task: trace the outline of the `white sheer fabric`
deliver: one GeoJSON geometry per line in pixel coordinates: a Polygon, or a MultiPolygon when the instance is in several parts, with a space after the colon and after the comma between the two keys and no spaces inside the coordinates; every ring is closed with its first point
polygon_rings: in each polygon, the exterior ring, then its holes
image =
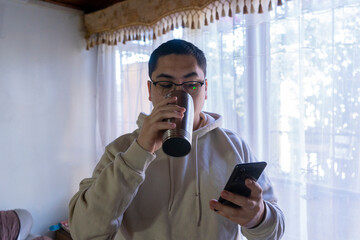
{"type": "Polygon", "coordinates": [[[272,180],[276,185],[287,220],[287,228],[286,239],[359,239],[360,230],[356,225],[360,211],[360,120],[359,116],[360,108],[360,29],[360,1],[323,1],[315,8],[314,1],[291,1],[283,8],[275,9],[270,26],[270,72],[268,88],[269,128],[268,160],[271,164],[272,180]]]}
{"type": "Polygon", "coordinates": [[[151,105],[148,98],[146,82],[148,78],[147,62],[150,54],[159,44],[173,38],[181,38],[192,42],[205,52],[208,62],[208,99],[205,104],[205,110],[219,113],[224,116],[224,126],[236,132],[250,144],[259,159],[269,162],[267,171],[272,179],[279,197],[279,204],[284,211],[286,219],[286,230],[284,239],[309,240],[325,239],[336,240],[354,240],[360,237],[360,229],[357,225],[360,214],[360,116],[360,1],[316,1],[317,6],[311,1],[297,1],[293,0],[276,9],[269,15],[237,15],[232,18],[225,18],[200,30],[177,30],[152,42],[130,42],[117,47],[99,46],[98,89],[98,154],[102,153],[105,145],[120,135],[135,130],[138,112],[151,113],[151,105]]]}

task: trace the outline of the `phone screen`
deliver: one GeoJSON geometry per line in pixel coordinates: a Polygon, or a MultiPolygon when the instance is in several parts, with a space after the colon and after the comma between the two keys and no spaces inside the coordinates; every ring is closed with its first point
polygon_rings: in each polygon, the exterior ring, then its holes
{"type": "MultiPolygon", "coordinates": [[[[240,195],[247,197],[251,196],[251,191],[245,184],[245,179],[249,178],[255,181],[260,177],[267,164],[266,162],[253,162],[249,163],[245,163],[237,164],[234,169],[229,179],[225,186],[224,190],[240,195]]],[[[218,201],[221,203],[235,208],[241,207],[220,197],[218,201]]]]}

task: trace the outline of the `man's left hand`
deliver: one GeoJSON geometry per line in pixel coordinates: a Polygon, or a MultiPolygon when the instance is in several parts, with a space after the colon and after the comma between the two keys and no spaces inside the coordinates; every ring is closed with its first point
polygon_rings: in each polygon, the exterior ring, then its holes
{"type": "Polygon", "coordinates": [[[215,211],[219,214],[240,225],[247,228],[251,228],[255,227],[261,223],[264,217],[265,213],[265,209],[264,202],[262,196],[262,189],[260,185],[256,182],[250,179],[246,179],[245,184],[251,191],[250,197],[246,197],[239,195],[223,190],[221,193],[221,197],[241,207],[239,208],[234,208],[229,206],[225,206],[213,198],[209,203],[210,209],[215,211]]]}

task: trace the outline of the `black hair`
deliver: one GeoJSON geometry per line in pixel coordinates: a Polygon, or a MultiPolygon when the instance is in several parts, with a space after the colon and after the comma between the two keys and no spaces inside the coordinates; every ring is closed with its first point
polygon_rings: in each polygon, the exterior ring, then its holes
{"type": "Polygon", "coordinates": [[[184,40],[178,39],[173,39],[162,44],[152,52],[148,65],[149,74],[150,80],[152,74],[155,70],[156,69],[158,60],[160,57],[172,54],[180,54],[191,55],[195,57],[197,61],[197,63],[204,73],[204,76],[206,76],[206,59],[204,54],[202,50],[201,50],[193,44],[184,40]]]}

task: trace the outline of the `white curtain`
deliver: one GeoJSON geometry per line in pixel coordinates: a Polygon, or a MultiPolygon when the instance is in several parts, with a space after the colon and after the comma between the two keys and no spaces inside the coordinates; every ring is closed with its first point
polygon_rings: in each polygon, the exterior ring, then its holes
{"type": "Polygon", "coordinates": [[[352,240],[359,239],[360,231],[358,227],[360,212],[360,30],[360,1],[304,1],[292,0],[275,9],[268,15],[236,15],[232,18],[226,17],[199,30],[178,29],[156,40],[144,43],[135,41],[113,47],[99,45],[98,78],[98,153],[102,155],[104,146],[117,137],[134,130],[139,112],[150,113],[152,108],[148,98],[146,82],[148,78],[147,62],[152,51],[161,43],[173,38],[181,38],[192,42],[205,52],[208,62],[208,99],[203,110],[221,113],[224,117],[224,126],[236,132],[248,142],[259,159],[269,162],[267,170],[276,189],[280,205],[286,216],[286,230],[284,239],[309,240],[352,240]]]}
{"type": "Polygon", "coordinates": [[[268,108],[269,112],[268,127],[269,139],[268,149],[271,175],[279,193],[279,197],[287,218],[287,239],[359,239],[360,233],[359,223],[360,205],[360,80],[360,1],[292,1],[282,8],[274,10],[270,26],[270,41],[268,96],[268,108]]]}

